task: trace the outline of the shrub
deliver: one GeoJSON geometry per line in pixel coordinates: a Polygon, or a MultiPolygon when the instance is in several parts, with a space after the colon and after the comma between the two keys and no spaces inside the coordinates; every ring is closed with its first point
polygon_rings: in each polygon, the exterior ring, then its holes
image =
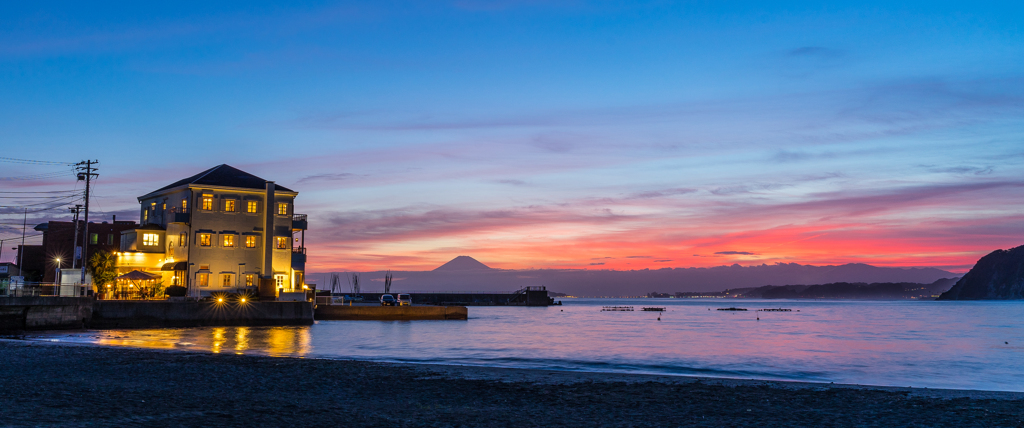
{"type": "Polygon", "coordinates": [[[187,289],[183,286],[169,286],[164,289],[164,294],[169,297],[182,297],[186,296],[187,289]]]}

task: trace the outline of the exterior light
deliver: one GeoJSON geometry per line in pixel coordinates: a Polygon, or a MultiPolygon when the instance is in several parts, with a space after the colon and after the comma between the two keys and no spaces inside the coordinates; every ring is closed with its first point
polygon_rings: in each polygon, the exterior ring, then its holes
{"type": "Polygon", "coordinates": [[[223,302],[223,298],[218,298],[218,302],[223,302]]]}
{"type": "Polygon", "coordinates": [[[245,299],[244,297],[239,300],[243,303],[247,302],[246,301],[246,297],[245,299]]]}

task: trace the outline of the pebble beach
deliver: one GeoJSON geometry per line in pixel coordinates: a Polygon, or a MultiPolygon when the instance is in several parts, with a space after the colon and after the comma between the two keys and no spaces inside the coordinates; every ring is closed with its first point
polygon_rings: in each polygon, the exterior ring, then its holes
{"type": "Polygon", "coordinates": [[[640,375],[564,372],[457,366],[440,366],[182,352],[4,340],[0,342],[0,426],[264,426],[499,427],[596,426],[622,427],[733,426],[883,426],[1024,427],[1024,393],[897,388],[640,375]]]}

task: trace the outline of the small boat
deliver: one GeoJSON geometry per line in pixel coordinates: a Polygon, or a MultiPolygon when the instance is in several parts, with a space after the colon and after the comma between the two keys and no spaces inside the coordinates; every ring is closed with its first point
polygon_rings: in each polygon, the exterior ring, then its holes
{"type": "Polygon", "coordinates": [[[743,308],[729,307],[731,308],[719,308],[716,310],[723,311],[747,311],[747,309],[743,308]]]}
{"type": "Polygon", "coordinates": [[[661,312],[666,310],[666,308],[664,307],[642,307],[642,311],[650,311],[661,312]]]}

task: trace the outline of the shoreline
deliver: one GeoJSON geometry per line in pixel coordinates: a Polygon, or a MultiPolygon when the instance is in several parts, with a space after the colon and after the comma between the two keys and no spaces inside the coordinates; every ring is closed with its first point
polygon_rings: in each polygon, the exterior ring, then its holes
{"type": "Polygon", "coordinates": [[[1010,391],[891,386],[763,379],[639,373],[560,370],[529,368],[384,361],[314,357],[272,356],[249,354],[240,355],[183,349],[160,349],[137,347],[126,345],[106,345],[84,342],[73,342],[49,340],[0,338],[0,345],[6,343],[37,344],[47,346],[76,346],[106,349],[128,349],[147,352],[207,355],[228,355],[242,357],[366,363],[400,367],[424,372],[429,376],[438,374],[458,379],[506,382],[521,382],[543,384],[566,384],[590,382],[622,382],[627,384],[652,382],[670,385],[684,385],[694,383],[732,387],[749,387],[764,386],[788,390],[811,390],[848,389],[881,391],[893,393],[904,393],[923,398],[950,399],[957,398],[1007,400],[1024,400],[1024,391],[1010,391]]]}
{"type": "Polygon", "coordinates": [[[1024,396],[1019,393],[919,389],[708,378],[393,363],[227,354],[105,346],[90,344],[0,339],[0,388],[9,393],[0,395],[0,420],[6,426],[317,426],[321,425],[409,427],[464,426],[581,426],[752,426],[775,427],[806,426],[1021,426],[1024,422],[1024,396]]]}

